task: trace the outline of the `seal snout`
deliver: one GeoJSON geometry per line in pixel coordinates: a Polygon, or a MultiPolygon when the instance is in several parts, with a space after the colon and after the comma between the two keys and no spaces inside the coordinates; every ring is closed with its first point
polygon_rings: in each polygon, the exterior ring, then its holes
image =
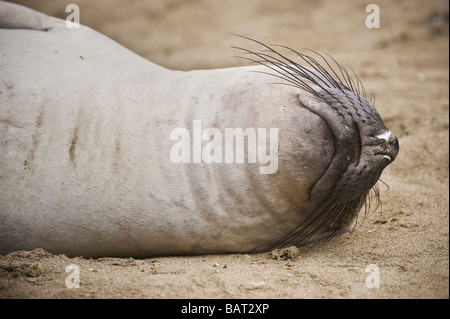
{"type": "Polygon", "coordinates": [[[258,41],[249,39],[262,45],[267,51],[262,53],[241,49],[255,57],[246,59],[265,66],[274,73],[260,71],[286,81],[286,85],[300,89],[298,96],[301,106],[318,116],[329,129],[332,134],[330,141],[334,150],[331,160],[322,175],[313,184],[309,192],[310,210],[307,217],[269,248],[285,246],[289,244],[299,245],[318,240],[327,239],[348,229],[363,207],[366,212],[370,211],[372,189],[379,203],[379,193],[376,185],[384,169],[397,157],[399,150],[398,140],[394,133],[387,129],[380,115],[374,106],[373,97],[368,98],[364,87],[355,72],[353,80],[348,70],[330,57],[331,61],[316,52],[319,60],[286,47],[284,47],[298,56],[307,66],[302,65],[286,57],[274,49],[258,41]]]}
{"type": "Polygon", "coordinates": [[[388,160],[389,163],[393,162],[397,156],[399,151],[399,143],[397,138],[393,132],[389,130],[388,130],[376,136],[380,144],[379,144],[377,152],[373,155],[380,155],[384,158],[388,160]]]}

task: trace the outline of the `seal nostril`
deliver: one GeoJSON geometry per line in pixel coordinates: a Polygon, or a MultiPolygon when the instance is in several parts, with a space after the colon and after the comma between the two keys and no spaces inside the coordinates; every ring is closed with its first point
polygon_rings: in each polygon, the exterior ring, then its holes
{"type": "Polygon", "coordinates": [[[399,150],[399,143],[397,138],[396,137],[388,144],[390,148],[392,159],[393,160],[397,157],[399,150]]]}

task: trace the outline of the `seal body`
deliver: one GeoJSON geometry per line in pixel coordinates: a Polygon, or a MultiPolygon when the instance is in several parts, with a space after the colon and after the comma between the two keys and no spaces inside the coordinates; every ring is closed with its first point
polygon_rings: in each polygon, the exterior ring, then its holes
{"type": "MultiPolygon", "coordinates": [[[[66,29],[64,22],[15,5],[1,3],[0,56],[0,253],[40,247],[50,252],[87,256],[129,256],[140,257],[156,255],[194,254],[262,251],[291,233],[316,212],[321,216],[326,200],[337,196],[333,190],[347,170],[337,158],[362,154],[362,138],[353,136],[359,148],[354,152],[343,151],[331,121],[334,115],[322,115],[319,106],[330,108],[327,103],[299,87],[271,84],[270,76],[258,73],[267,68],[263,66],[184,72],[168,70],[143,59],[110,39],[84,26],[79,29],[66,29]],[[243,140],[248,145],[265,134],[265,153],[273,156],[265,163],[251,161],[246,147],[243,161],[225,154],[225,134],[231,128],[250,129],[258,135],[254,140],[247,134],[243,140]],[[182,148],[173,149],[183,138],[172,133],[177,129],[190,134],[182,148]],[[271,128],[276,129],[277,135],[270,147],[271,128]],[[185,161],[173,161],[184,149],[185,161]],[[213,149],[206,146],[218,137],[213,149]],[[212,155],[216,159],[211,163],[204,159],[212,155]],[[273,168],[264,174],[260,168],[273,168]],[[201,150],[203,157],[195,159],[201,150]]],[[[349,224],[323,219],[322,226],[308,233],[303,243],[313,242],[345,230],[349,224]]],[[[386,160],[366,187],[365,196],[389,161],[386,160]]],[[[235,149],[242,134],[231,137],[235,149]]],[[[383,127],[376,130],[380,134],[388,131],[383,127]]],[[[392,136],[388,134],[385,140],[387,146],[392,136]]],[[[360,201],[353,210],[360,211],[360,201]]],[[[358,187],[358,179],[350,181],[358,187]]]]}

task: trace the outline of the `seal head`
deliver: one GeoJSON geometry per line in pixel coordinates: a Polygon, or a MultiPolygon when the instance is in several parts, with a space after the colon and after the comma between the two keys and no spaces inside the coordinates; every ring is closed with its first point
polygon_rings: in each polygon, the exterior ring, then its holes
{"type": "Polygon", "coordinates": [[[372,199],[371,193],[372,189],[379,204],[379,192],[376,185],[385,167],[395,160],[399,151],[399,144],[395,134],[386,127],[380,115],[374,107],[374,97],[368,99],[365,89],[354,71],[354,80],[347,69],[330,57],[332,62],[314,51],[324,63],[320,63],[314,58],[284,46],[280,46],[293,52],[309,66],[303,66],[285,56],[271,47],[253,39],[246,38],[263,46],[266,50],[262,53],[239,48],[253,57],[245,59],[264,65],[274,72],[263,72],[283,80],[282,84],[291,85],[302,90],[299,96],[300,101],[304,107],[321,117],[328,125],[334,136],[334,152],[333,159],[320,179],[316,181],[310,192],[310,201],[313,208],[310,214],[283,237],[266,250],[322,240],[328,240],[346,230],[356,218],[361,208],[365,205],[365,214],[369,212],[372,199]]]}

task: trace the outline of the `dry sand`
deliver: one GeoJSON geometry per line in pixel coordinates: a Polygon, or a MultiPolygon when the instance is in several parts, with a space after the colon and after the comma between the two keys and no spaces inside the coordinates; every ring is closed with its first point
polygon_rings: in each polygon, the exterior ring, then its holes
{"type": "Polygon", "coordinates": [[[400,154],[394,164],[389,166],[382,175],[381,191],[382,209],[372,214],[354,230],[328,243],[310,248],[301,248],[297,258],[293,260],[273,259],[270,254],[238,255],[218,255],[137,259],[102,258],[98,259],[68,258],[63,255],[53,255],[40,249],[30,252],[18,252],[0,257],[0,298],[414,298],[449,298],[449,54],[448,1],[376,1],[380,8],[381,24],[380,29],[368,29],[365,25],[367,1],[232,0],[228,1],[196,0],[160,0],[156,1],[90,0],[35,1],[15,1],[55,16],[66,18],[65,7],[67,3],[78,3],[81,11],[81,22],[107,35],[146,58],[168,68],[185,70],[245,65],[245,61],[231,57],[237,53],[231,45],[248,46],[247,42],[231,34],[242,34],[273,44],[284,44],[298,49],[309,48],[330,54],[344,64],[351,65],[362,79],[366,87],[376,92],[376,106],[387,124],[400,139],[400,154]],[[80,288],[68,289],[65,284],[68,274],[64,271],[70,263],[80,268],[80,288]],[[366,266],[376,264],[380,271],[380,288],[366,288],[366,266]]]}

